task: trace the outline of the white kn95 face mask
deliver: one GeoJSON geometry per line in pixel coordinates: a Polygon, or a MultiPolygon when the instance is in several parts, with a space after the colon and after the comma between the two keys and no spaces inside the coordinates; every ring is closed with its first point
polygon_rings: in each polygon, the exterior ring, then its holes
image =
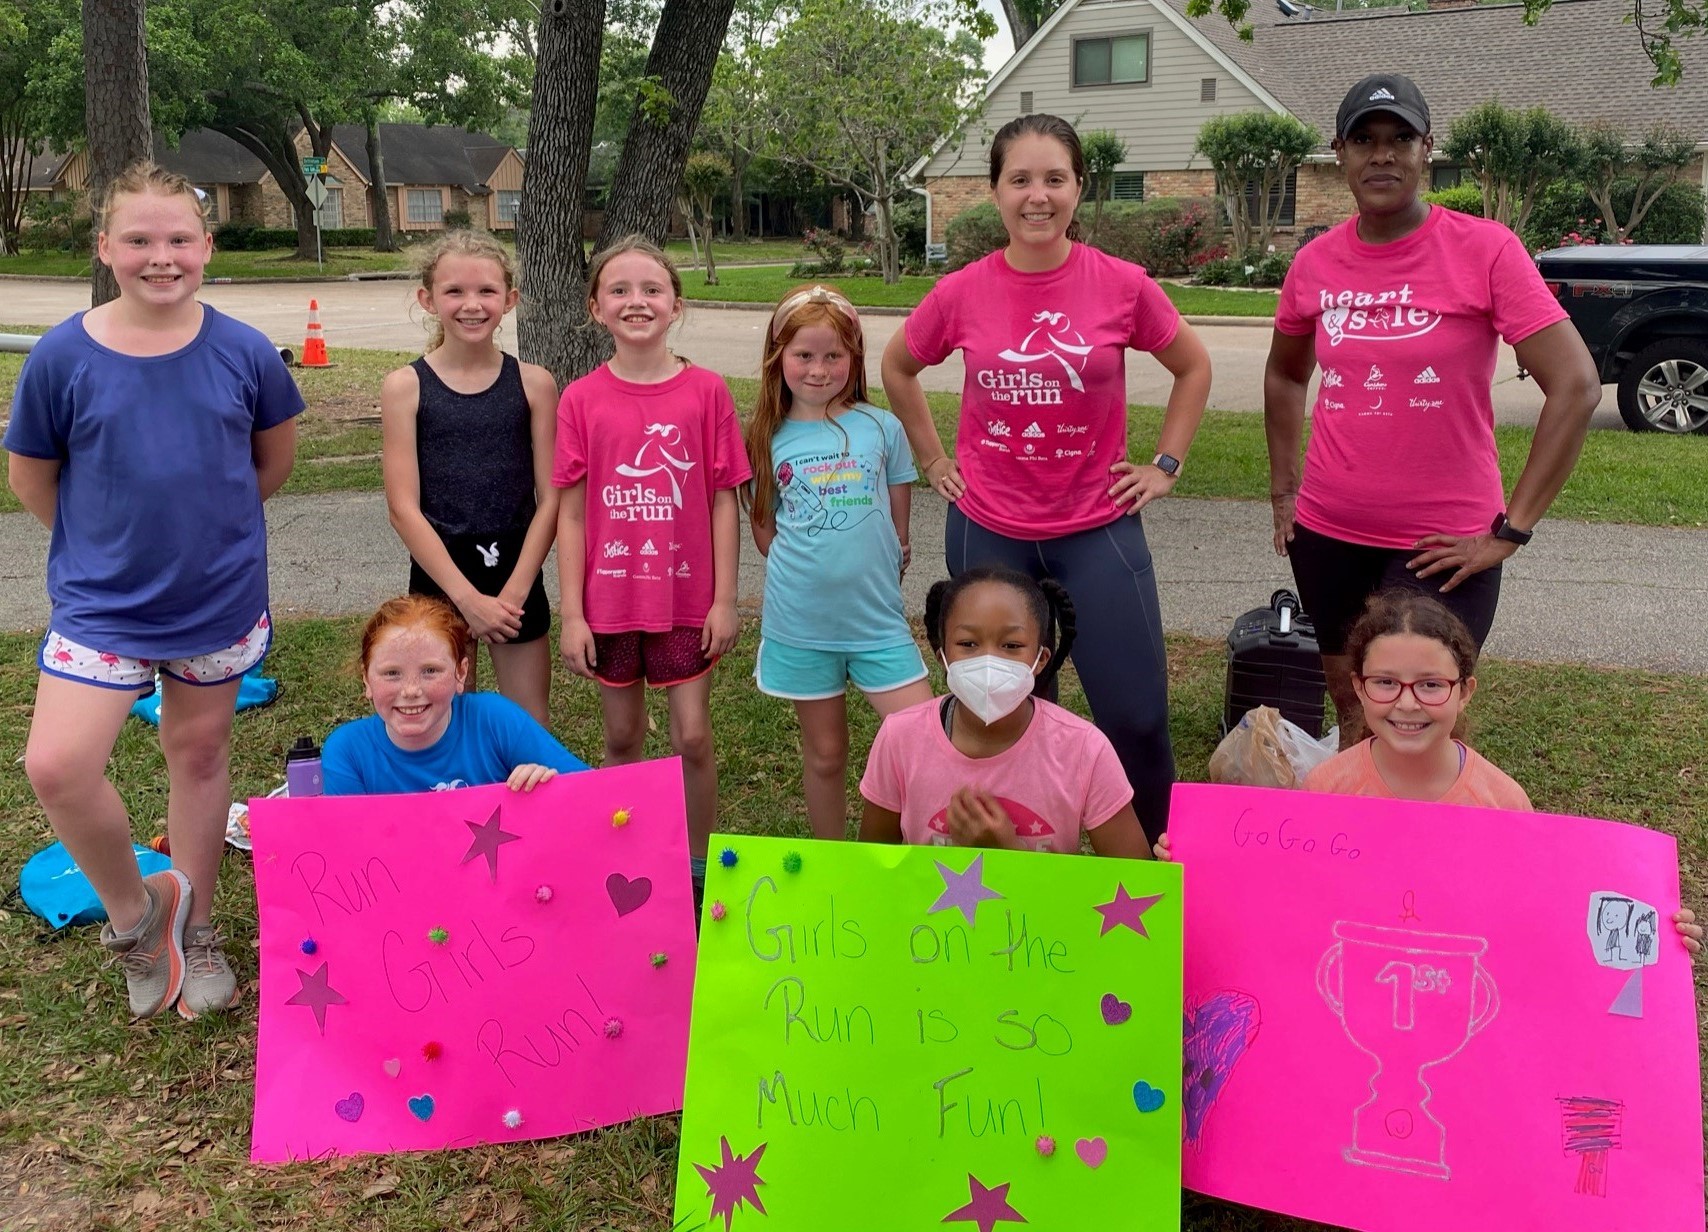
{"type": "Polygon", "coordinates": [[[1041,650],[1030,667],[1019,661],[994,655],[981,655],[946,664],[948,687],[955,698],[986,724],[994,723],[1012,713],[1032,691],[1034,683],[1033,673],[1042,657],[1041,650]]]}

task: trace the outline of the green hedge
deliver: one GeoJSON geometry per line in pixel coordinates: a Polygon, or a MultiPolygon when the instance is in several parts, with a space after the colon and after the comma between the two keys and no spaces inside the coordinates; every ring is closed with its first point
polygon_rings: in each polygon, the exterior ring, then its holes
{"type": "MultiPolygon", "coordinates": [[[[230,222],[215,228],[215,246],[226,251],[256,251],[295,247],[298,241],[295,228],[268,228],[247,222],[230,222]]],[[[371,228],[324,229],[320,234],[323,247],[372,247],[375,242],[375,231],[371,228]]]]}
{"type": "MultiPolygon", "coordinates": [[[[1586,243],[1610,243],[1609,230],[1580,182],[1562,181],[1549,186],[1534,207],[1523,231],[1524,242],[1534,252],[1577,242],[1567,238],[1575,232],[1586,243]]],[[[1703,240],[1708,201],[1697,183],[1679,180],[1670,185],[1645,215],[1631,237],[1634,242],[1649,244],[1700,244],[1703,240]]],[[[1628,209],[1634,192],[1633,181],[1619,181],[1613,187],[1613,204],[1622,213],[1628,209]]]]}
{"type": "Polygon", "coordinates": [[[1450,210],[1478,217],[1483,216],[1483,199],[1480,187],[1472,184],[1462,184],[1455,186],[1424,194],[1423,199],[1430,203],[1440,205],[1450,210]]]}
{"type": "MultiPolygon", "coordinates": [[[[1214,243],[1221,225],[1213,203],[1208,200],[1159,198],[1135,203],[1106,203],[1092,244],[1113,255],[1144,266],[1152,275],[1184,274],[1198,257],[1214,243]]],[[[1006,246],[1008,238],[995,205],[985,201],[957,215],[946,228],[949,270],[958,269],[1006,246]]],[[[1092,211],[1082,204],[1077,215],[1082,230],[1089,231],[1092,211]]]]}

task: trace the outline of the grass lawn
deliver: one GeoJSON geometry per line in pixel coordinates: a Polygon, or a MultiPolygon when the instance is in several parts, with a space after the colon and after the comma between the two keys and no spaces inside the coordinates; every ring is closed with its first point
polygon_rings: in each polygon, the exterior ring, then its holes
{"type": "MultiPolygon", "coordinates": [[[[323,268],[311,259],[305,262],[295,259],[294,250],[217,251],[206,269],[205,278],[339,278],[352,273],[407,269],[407,253],[379,253],[367,248],[334,248],[326,251],[323,268]]],[[[88,277],[90,270],[90,259],[76,254],[27,252],[16,256],[0,257],[0,274],[50,275],[88,277]]]]}
{"type": "MultiPolygon", "coordinates": [[[[1577,467],[1551,512],[1550,517],[1662,526],[1708,527],[1708,436],[1679,437],[1611,431],[1591,432],[1577,467]]],[[[379,489],[378,389],[385,373],[415,357],[412,353],[334,348],[332,368],[294,370],[310,408],[300,421],[299,463],[284,490],[288,493],[379,489]]],[[[1261,415],[1211,410],[1200,428],[1178,497],[1262,499],[1268,488],[1266,452],[1261,415]]],[[[1504,482],[1510,492],[1525,461],[1533,434],[1527,427],[1501,427],[1496,433],[1504,482]]],[[[1129,407],[1129,435],[1132,457],[1148,457],[1162,420],[1160,407],[1129,407]]],[[[959,407],[958,394],[937,392],[927,396],[943,440],[952,441],[959,407]]],[[[8,406],[22,356],[0,354],[0,406],[8,406]]],[[[739,406],[750,409],[757,396],[757,381],[732,377],[729,382],[739,406]]],[[[9,490],[0,489],[0,513],[20,509],[9,490]]],[[[0,325],[0,332],[40,333],[38,328],[0,325]]]]}
{"type": "MultiPolygon", "coordinates": [[[[64,1228],[214,1230],[258,1228],[544,1230],[624,1229],[661,1232],[669,1226],[678,1124],[674,1116],[545,1143],[260,1168],[247,1164],[255,1039],[255,913],[250,866],[233,852],[223,870],[219,914],[248,1000],[233,1017],[124,1026],[119,974],[103,965],[91,928],[55,944],[39,944],[40,922],[23,912],[0,914],[0,1026],[8,1064],[0,1068],[0,1212],[25,1227],[39,1213],[64,1228]]],[[[1687,902],[1703,906],[1708,857],[1708,700],[1696,678],[1490,661],[1482,666],[1473,737],[1479,748],[1529,789],[1539,809],[1624,819],[1673,833],[1680,839],[1687,902]]],[[[275,706],[239,716],[233,744],[234,796],[272,788],[291,740],[365,712],[358,679],[349,667],[359,621],[282,621],[269,669],[285,686],[275,706]]],[[[724,828],[740,832],[804,835],[797,734],[790,706],[758,695],[749,678],[756,635],[750,628],[714,682],[724,828]]],[[[1221,705],[1223,661],[1219,643],[1170,638],[1172,720],[1182,779],[1204,778],[1221,705]]],[[[142,838],[160,831],[165,800],[164,773],[154,732],[140,723],[126,725],[112,767],[142,838]]],[[[0,635],[0,706],[14,718],[0,730],[0,762],[13,766],[22,751],[34,682],[33,642],[25,635],[0,635]]],[[[0,778],[0,865],[7,879],[50,834],[20,772],[0,778]]],[[[1185,1225],[1189,1232],[1302,1232],[1313,1225],[1188,1196],[1185,1225]]],[[[553,698],[553,728],[577,751],[593,753],[600,743],[596,697],[560,672],[553,698]]],[[[869,707],[852,705],[851,799],[875,727],[869,707]]],[[[667,754],[662,698],[651,698],[657,728],[647,754],[667,754]]],[[[1062,699],[1083,713],[1083,701],[1070,670],[1062,699]]]]}

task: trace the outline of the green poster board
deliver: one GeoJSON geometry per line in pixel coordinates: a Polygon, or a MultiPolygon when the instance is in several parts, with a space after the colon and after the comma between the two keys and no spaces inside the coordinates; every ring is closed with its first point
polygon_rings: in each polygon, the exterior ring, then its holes
{"type": "Polygon", "coordinates": [[[718,836],[714,839],[698,958],[675,1213],[677,1229],[867,1231],[883,1229],[1176,1229],[1180,1206],[1182,882],[1179,865],[1050,854],[718,836]]]}

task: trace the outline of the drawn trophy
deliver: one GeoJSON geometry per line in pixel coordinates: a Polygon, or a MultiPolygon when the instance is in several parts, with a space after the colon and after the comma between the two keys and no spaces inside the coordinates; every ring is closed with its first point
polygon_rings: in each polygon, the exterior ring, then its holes
{"type": "Polygon", "coordinates": [[[1316,972],[1318,994],[1340,1019],[1350,1041],[1378,1062],[1370,1081],[1371,1099],[1353,1111],[1353,1142],[1341,1152],[1347,1162],[1445,1180],[1450,1177],[1445,1150],[1446,1129],[1426,1108],[1432,1093],[1422,1071],[1452,1058],[1497,1015],[1500,1000],[1494,981],[1479,961],[1488,946],[1485,938],[1422,932],[1338,920],[1332,928],[1337,941],[1324,953],[1316,972]]]}

